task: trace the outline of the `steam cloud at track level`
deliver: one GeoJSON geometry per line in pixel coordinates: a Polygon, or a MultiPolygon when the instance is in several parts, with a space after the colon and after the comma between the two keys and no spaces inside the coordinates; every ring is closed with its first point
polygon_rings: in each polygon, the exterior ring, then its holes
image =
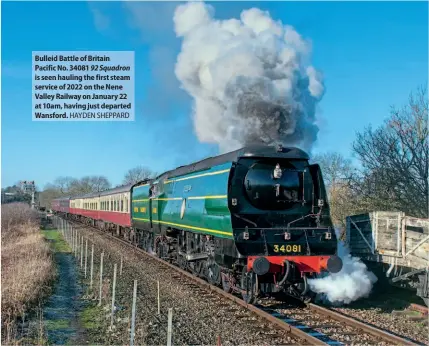
{"type": "MultiPolygon", "coordinates": [[[[309,285],[311,290],[319,294],[319,298],[335,305],[344,304],[348,304],[359,299],[368,297],[372,289],[373,285],[377,282],[377,278],[372,272],[368,270],[365,264],[358,258],[351,256],[348,248],[345,243],[340,240],[338,242],[338,256],[343,260],[343,266],[340,272],[334,274],[330,274],[322,278],[313,279],[309,280],[309,285]]],[[[340,239],[340,232],[336,230],[337,238],[340,239]]]]}

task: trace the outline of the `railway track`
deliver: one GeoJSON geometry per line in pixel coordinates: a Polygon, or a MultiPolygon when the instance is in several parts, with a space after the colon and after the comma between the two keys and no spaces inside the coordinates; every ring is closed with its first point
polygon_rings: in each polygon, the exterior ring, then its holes
{"type": "Polygon", "coordinates": [[[221,289],[165,260],[159,258],[151,254],[123,239],[117,237],[91,226],[73,221],[65,220],[70,223],[98,233],[117,242],[120,242],[146,258],[159,263],[178,273],[172,277],[176,279],[185,277],[193,282],[183,282],[189,287],[195,290],[197,294],[202,294],[205,290],[214,293],[230,300],[268,321],[297,338],[302,340],[311,345],[346,345],[351,344],[382,345],[418,345],[419,343],[393,334],[325,307],[310,303],[299,307],[291,305],[287,306],[283,303],[267,301],[257,305],[249,305],[240,298],[221,289]]]}

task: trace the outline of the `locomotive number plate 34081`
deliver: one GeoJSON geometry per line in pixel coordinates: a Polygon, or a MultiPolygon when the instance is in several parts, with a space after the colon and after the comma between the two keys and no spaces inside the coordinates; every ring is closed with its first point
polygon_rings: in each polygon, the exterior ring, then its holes
{"type": "Polygon", "coordinates": [[[302,249],[301,250],[301,245],[274,245],[273,248],[274,252],[279,253],[279,252],[286,253],[292,253],[290,252],[296,253],[296,252],[300,253],[302,249]]]}

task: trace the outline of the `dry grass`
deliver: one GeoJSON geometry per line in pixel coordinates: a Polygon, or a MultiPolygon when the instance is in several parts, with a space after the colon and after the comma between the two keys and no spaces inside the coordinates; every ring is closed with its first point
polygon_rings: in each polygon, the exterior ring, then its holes
{"type": "Polygon", "coordinates": [[[1,217],[1,239],[2,243],[1,250],[2,271],[1,276],[1,285],[2,303],[1,310],[2,332],[2,341],[7,344],[15,344],[16,332],[16,320],[40,304],[40,299],[48,289],[54,274],[54,267],[48,244],[45,241],[40,231],[38,213],[30,209],[28,205],[22,203],[2,204],[1,217]]]}

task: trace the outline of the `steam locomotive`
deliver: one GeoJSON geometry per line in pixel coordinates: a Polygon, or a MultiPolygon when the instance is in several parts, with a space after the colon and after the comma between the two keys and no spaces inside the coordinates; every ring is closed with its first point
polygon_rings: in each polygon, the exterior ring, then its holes
{"type": "Polygon", "coordinates": [[[53,210],[64,217],[86,223],[125,238],[136,245],[201,277],[229,292],[235,291],[240,294],[247,303],[254,303],[259,296],[270,296],[279,293],[286,294],[305,301],[310,301],[313,295],[308,286],[307,280],[325,272],[335,273],[341,270],[343,261],[336,255],[337,245],[336,235],[330,218],[329,207],[321,171],[317,164],[310,165],[308,155],[300,149],[269,146],[251,146],[210,158],[163,173],[155,179],[142,181],[136,184],[92,194],[58,199],[53,202],[53,210]]]}

